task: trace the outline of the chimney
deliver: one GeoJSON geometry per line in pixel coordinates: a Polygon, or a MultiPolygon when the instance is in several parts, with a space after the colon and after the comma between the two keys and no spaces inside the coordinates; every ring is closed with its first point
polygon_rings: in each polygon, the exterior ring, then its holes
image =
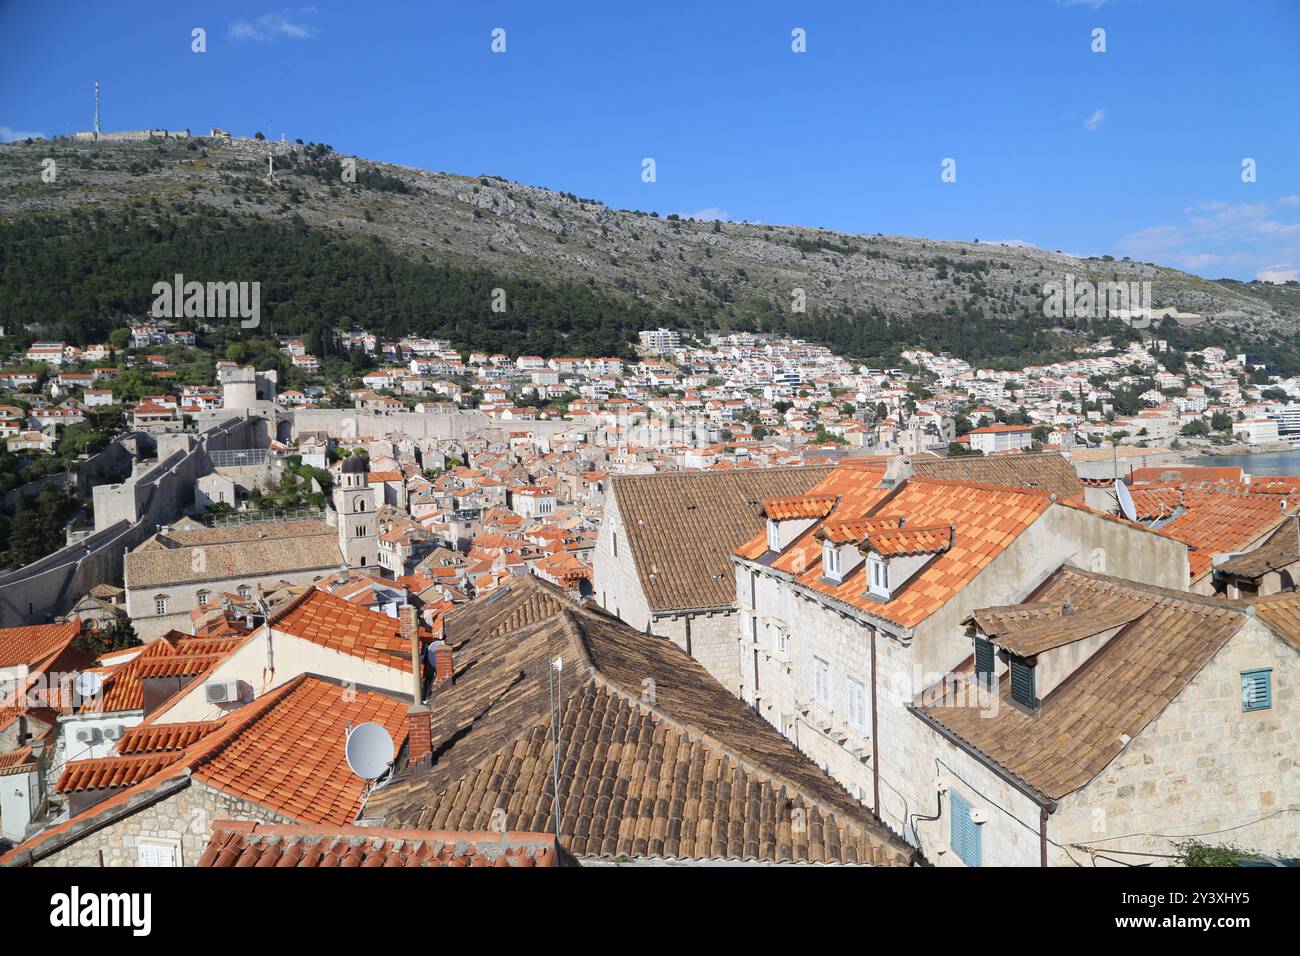
{"type": "Polygon", "coordinates": [[[435,689],[451,682],[454,675],[452,647],[440,638],[431,645],[435,667],[434,684],[435,689]]]}
{"type": "Polygon", "coordinates": [[[411,656],[413,701],[407,712],[408,726],[408,764],[413,769],[420,769],[429,767],[432,752],[429,708],[423,703],[422,684],[422,666],[417,611],[413,605],[405,605],[399,611],[400,633],[409,643],[411,656]]]}

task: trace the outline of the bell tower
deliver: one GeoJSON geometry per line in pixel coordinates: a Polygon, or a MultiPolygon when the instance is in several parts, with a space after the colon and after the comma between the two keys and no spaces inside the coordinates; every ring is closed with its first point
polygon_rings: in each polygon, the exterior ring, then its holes
{"type": "Polygon", "coordinates": [[[333,498],[338,524],[339,546],[345,562],[351,567],[379,573],[376,505],[374,493],[370,486],[367,461],[361,455],[351,455],[342,464],[338,481],[333,491],[333,498]]]}

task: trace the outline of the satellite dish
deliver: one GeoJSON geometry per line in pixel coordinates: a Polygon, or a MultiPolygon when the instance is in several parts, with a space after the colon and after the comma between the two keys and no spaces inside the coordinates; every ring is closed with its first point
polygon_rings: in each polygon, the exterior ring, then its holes
{"type": "Polygon", "coordinates": [[[82,672],[76,679],[74,684],[77,694],[83,698],[92,698],[98,696],[103,687],[103,680],[100,674],[93,672],[82,672]]]}
{"type": "Polygon", "coordinates": [[[1114,485],[1117,500],[1121,511],[1125,518],[1131,521],[1136,521],[1136,508],[1131,493],[1126,485],[1120,480],[1116,480],[1114,485]]]}
{"type": "Polygon", "coordinates": [[[345,747],[345,754],[348,765],[357,776],[366,780],[375,780],[387,770],[394,757],[394,744],[391,736],[383,726],[374,722],[366,722],[348,731],[345,747]]]}

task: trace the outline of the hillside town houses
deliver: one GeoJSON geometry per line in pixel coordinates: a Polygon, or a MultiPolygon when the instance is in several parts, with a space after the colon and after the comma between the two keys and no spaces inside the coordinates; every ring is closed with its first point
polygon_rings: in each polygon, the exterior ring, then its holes
{"type": "Polygon", "coordinates": [[[1185,463],[1186,456],[1231,447],[1285,447],[1300,436],[1300,381],[1217,347],[1174,357],[1161,339],[1079,347],[1068,361],[1011,370],[973,367],[953,356],[904,349],[895,368],[869,368],[807,341],[750,333],[646,329],[626,356],[505,356],[416,335],[392,339],[361,328],[268,339],[269,349],[204,363],[198,346],[212,330],[151,320],[98,345],[32,340],[0,367],[0,422],[27,509],[50,481],[67,496],[66,539],[0,584],[0,865],[242,866],[328,840],[364,847],[367,827],[402,833],[414,849],[432,832],[461,834],[460,863],[506,858],[511,866],[635,863],[1018,866],[1169,864],[1181,839],[1227,831],[1250,853],[1300,856],[1300,613],[1300,478],[1185,463]],[[393,746],[375,788],[344,759],[351,727],[377,723],[393,746]],[[472,836],[501,826],[512,839],[495,848],[472,836]]]}

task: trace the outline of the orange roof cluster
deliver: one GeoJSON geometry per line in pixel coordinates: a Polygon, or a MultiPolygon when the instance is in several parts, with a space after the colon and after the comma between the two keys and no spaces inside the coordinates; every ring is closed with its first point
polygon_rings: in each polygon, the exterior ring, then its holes
{"type": "Polygon", "coordinates": [[[1188,554],[1192,580],[1196,580],[1211,569],[1214,555],[1241,550],[1277,526],[1287,514],[1296,512],[1293,504],[1285,512],[1275,495],[1234,494],[1186,490],[1183,496],[1188,511],[1160,528],[1160,532],[1196,548],[1188,554]]]}
{"type": "Polygon", "coordinates": [[[402,638],[398,620],[312,587],[293,600],[271,618],[271,626],[276,630],[373,663],[409,672],[411,668],[409,643],[402,638]]]}
{"type": "Polygon", "coordinates": [[[770,498],[763,500],[763,512],[770,520],[781,521],[795,519],[811,519],[822,518],[830,513],[836,502],[835,496],[831,495],[811,495],[770,498]]]}
{"type": "Polygon", "coordinates": [[[134,657],[104,673],[104,689],[102,694],[83,709],[107,713],[126,710],[134,710],[143,708],[143,679],[151,677],[189,676],[200,679],[243,642],[243,638],[193,638],[171,631],[146,646],[134,657]]]}
{"type": "MultiPolygon", "coordinates": [[[[226,793],[257,804],[296,822],[342,826],[354,823],[369,785],[354,775],[347,765],[344,750],[347,728],[374,720],[392,736],[396,752],[404,746],[407,733],[407,700],[304,674],[232,713],[180,751],[116,756],[70,763],[59,783],[64,790],[113,789],[114,793],[79,814],[38,834],[0,858],[0,866],[39,848],[47,840],[83,825],[86,820],[112,808],[121,806],[139,794],[185,776],[226,793]]],[[[166,736],[166,725],[154,725],[151,731],[166,736]]]]}
{"type": "Polygon", "coordinates": [[[71,621],[67,623],[6,628],[0,629],[0,667],[18,665],[32,667],[61,650],[80,633],[80,621],[71,621]]]}
{"type": "MultiPolygon", "coordinates": [[[[838,467],[808,493],[813,496],[835,493],[840,503],[825,523],[867,518],[902,518],[902,530],[883,534],[911,534],[913,529],[928,533],[915,541],[902,540],[897,547],[935,547],[946,537],[950,545],[887,602],[867,595],[866,566],[859,566],[837,583],[822,577],[821,548],[812,544],[822,528],[815,524],[769,563],[772,569],[794,575],[795,583],[905,627],[916,626],[944,605],[1052,505],[1052,496],[1046,490],[990,486],[964,481],[911,478],[896,489],[879,487],[883,472],[852,465],[838,467]]],[[[735,552],[753,561],[766,553],[766,536],[760,534],[735,552]]]]}

